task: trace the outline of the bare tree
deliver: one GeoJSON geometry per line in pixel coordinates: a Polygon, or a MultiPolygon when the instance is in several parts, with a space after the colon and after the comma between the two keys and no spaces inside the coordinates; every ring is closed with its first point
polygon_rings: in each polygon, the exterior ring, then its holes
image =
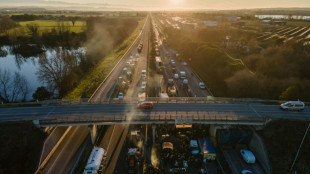
{"type": "Polygon", "coordinates": [[[56,54],[48,58],[46,54],[42,54],[39,58],[39,62],[40,66],[38,71],[37,72],[40,81],[47,83],[48,85],[54,89],[58,89],[61,87],[61,83],[63,79],[70,71],[70,66],[65,60],[65,51],[61,49],[56,49],[56,54]]]}
{"type": "Polygon", "coordinates": [[[34,37],[38,35],[38,32],[39,28],[38,24],[34,23],[35,24],[27,24],[26,26],[28,29],[32,37],[34,37]]]}
{"type": "Polygon", "coordinates": [[[29,91],[28,84],[26,79],[24,76],[17,72],[14,73],[13,78],[8,70],[0,70],[0,97],[7,102],[15,102],[21,100],[25,101],[26,99],[26,97],[29,91]]]}

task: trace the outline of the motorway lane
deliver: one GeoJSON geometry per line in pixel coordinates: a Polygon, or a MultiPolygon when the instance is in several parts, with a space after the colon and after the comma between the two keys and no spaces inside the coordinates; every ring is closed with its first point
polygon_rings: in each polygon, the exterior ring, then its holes
{"type": "Polygon", "coordinates": [[[136,95],[135,97],[137,97],[136,93],[135,92],[139,91],[141,88],[141,82],[143,81],[147,81],[146,79],[144,80],[142,78],[142,70],[147,70],[147,64],[148,48],[149,32],[150,22],[148,17],[145,27],[141,34],[141,38],[140,43],[144,44],[143,45],[143,48],[141,52],[137,61],[137,65],[135,66],[135,70],[133,75],[132,77],[132,81],[127,91],[126,90],[125,98],[130,98],[134,95],[136,95]]]}
{"type": "Polygon", "coordinates": [[[72,127],[68,128],[70,129],[65,138],[61,143],[51,158],[47,163],[44,168],[43,173],[49,174],[64,173],[69,173],[74,164],[75,163],[71,163],[71,158],[68,157],[74,156],[74,155],[79,147],[80,146],[76,146],[73,144],[82,144],[89,133],[87,126],[80,126],[78,127],[72,127]]]}
{"type": "MultiPolygon", "coordinates": [[[[91,99],[91,101],[96,102],[101,101],[105,101],[107,97],[108,98],[109,98],[112,92],[111,90],[113,90],[119,76],[126,64],[126,63],[131,55],[137,48],[141,41],[143,35],[144,36],[146,32],[147,30],[148,32],[147,25],[149,19],[147,18],[146,22],[141,33],[140,33],[138,37],[132,46],[127,52],[124,56],[124,57],[115,68],[107,78],[106,80],[98,89],[94,94],[91,99]]],[[[146,47],[142,48],[145,49],[145,48],[146,47]]]]}
{"type": "Polygon", "coordinates": [[[179,103],[175,104],[169,103],[162,103],[158,104],[154,103],[154,109],[150,110],[137,110],[135,104],[107,104],[85,105],[52,106],[16,108],[2,108],[0,114],[0,121],[2,122],[6,121],[29,120],[36,119],[40,120],[57,119],[67,118],[74,119],[79,119],[96,117],[107,118],[111,115],[125,115],[135,117],[141,116],[176,115],[189,115],[228,116],[238,118],[244,118],[250,116],[254,118],[270,117],[271,118],[285,118],[302,119],[306,120],[310,119],[310,107],[306,106],[304,110],[300,112],[292,111],[281,111],[278,105],[248,104],[201,104],[179,103]]]}

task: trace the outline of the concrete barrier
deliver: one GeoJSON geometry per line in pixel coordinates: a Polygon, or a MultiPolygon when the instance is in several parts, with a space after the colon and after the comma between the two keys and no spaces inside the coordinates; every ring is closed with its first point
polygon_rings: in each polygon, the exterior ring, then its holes
{"type": "Polygon", "coordinates": [[[272,168],[268,155],[263,139],[254,131],[256,130],[252,130],[253,132],[253,134],[249,144],[248,145],[250,149],[254,154],[256,158],[256,159],[260,164],[262,168],[265,172],[267,174],[272,174],[272,168]]]}

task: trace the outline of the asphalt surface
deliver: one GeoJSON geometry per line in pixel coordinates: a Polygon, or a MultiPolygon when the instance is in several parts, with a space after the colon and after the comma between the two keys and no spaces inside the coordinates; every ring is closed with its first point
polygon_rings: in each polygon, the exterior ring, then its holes
{"type": "Polygon", "coordinates": [[[177,79],[174,78],[174,74],[178,74],[180,75],[180,71],[185,71],[186,75],[186,77],[188,80],[188,86],[191,91],[192,96],[199,97],[213,96],[205,89],[201,89],[199,86],[199,82],[203,82],[202,81],[199,76],[195,73],[194,72],[189,65],[184,65],[184,62],[179,62],[178,59],[181,59],[175,55],[177,52],[165,44],[163,42],[164,37],[160,30],[158,26],[161,23],[157,23],[153,22],[154,29],[156,40],[157,40],[160,52],[160,57],[162,58],[163,66],[163,71],[166,84],[168,79],[173,79],[178,91],[178,96],[183,97],[188,97],[189,95],[187,90],[188,89],[183,87],[183,83],[181,82],[184,80],[179,78],[177,79]],[[172,67],[171,60],[172,58],[175,62],[176,66],[176,72],[174,73],[172,71],[172,67]]]}
{"type": "Polygon", "coordinates": [[[227,151],[223,150],[224,157],[225,157],[232,172],[232,174],[239,174],[243,171],[241,170],[249,170],[256,174],[263,174],[265,173],[261,167],[257,162],[253,164],[247,164],[243,159],[239,151],[237,150],[229,150],[227,151]]]}
{"type": "Polygon", "coordinates": [[[67,128],[70,129],[65,138],[61,143],[51,158],[45,166],[43,173],[49,174],[64,173],[69,173],[74,164],[71,160],[71,156],[72,158],[76,153],[81,144],[82,144],[89,133],[87,126],[80,126],[78,127],[71,127],[67,128]]]}
{"type": "MultiPolygon", "coordinates": [[[[141,54],[138,59],[139,65],[135,67],[135,72],[133,78],[135,80],[138,78],[140,79],[141,75],[141,70],[147,66],[142,62],[146,62],[146,57],[141,57],[147,55],[148,36],[149,26],[149,20],[147,17],[147,20],[141,32],[133,44],[126,53],[123,58],[115,67],[109,76],[105,79],[104,83],[101,84],[95,92],[91,99],[92,102],[104,101],[110,98],[113,92],[115,86],[117,82],[118,78],[121,74],[124,67],[126,67],[126,63],[130,58],[130,56],[135,56],[136,51],[139,44],[141,43],[143,44],[143,48],[141,54]]],[[[133,82],[135,87],[136,85],[134,84],[138,82],[134,81],[133,82]]]]}
{"type": "Polygon", "coordinates": [[[108,120],[114,118],[115,116],[120,117],[127,117],[127,119],[134,119],[145,117],[172,116],[193,116],[196,118],[216,119],[222,117],[228,117],[237,119],[262,118],[268,117],[271,118],[293,119],[310,120],[310,107],[306,106],[304,110],[300,112],[294,111],[282,111],[278,105],[248,104],[207,104],[175,103],[176,104],[168,103],[162,103],[156,104],[155,102],[153,109],[147,110],[136,109],[136,104],[107,104],[85,105],[50,106],[15,108],[4,108],[0,109],[0,122],[23,120],[66,120],[70,121],[86,119],[104,119],[108,120]]]}
{"type": "MultiPolygon", "coordinates": [[[[76,158],[74,158],[75,154],[83,153],[84,148],[80,148],[89,132],[86,127],[81,126],[71,128],[75,131],[69,131],[62,143],[65,146],[61,146],[55,151],[60,153],[54,153],[52,157],[48,162],[44,170],[44,173],[69,173],[72,169],[75,164],[76,158]]],[[[148,42],[148,29],[146,24],[143,29],[133,44],[129,49],[124,56],[120,61],[115,67],[111,73],[105,80],[98,88],[90,100],[92,102],[98,102],[103,101],[110,97],[118,78],[130,57],[134,53],[136,53],[137,45],[141,42],[145,43],[145,47],[148,42]]],[[[111,135],[112,139],[110,139],[112,144],[116,142],[114,141],[123,134],[115,135],[113,130],[111,135]]],[[[122,132],[124,130],[122,128],[116,127],[115,132],[116,133],[122,132]]],[[[109,154],[115,150],[111,148],[113,150],[108,150],[107,154],[109,154]]],[[[143,51],[144,56],[147,55],[147,51],[143,51]]],[[[144,58],[138,58],[140,62],[144,58]]],[[[108,170],[113,172],[114,168],[113,168],[108,170]]],[[[25,112],[19,114],[21,115],[25,115],[25,112]]],[[[111,166],[116,166],[112,162],[111,166]]],[[[31,113],[40,113],[35,111],[31,113]]],[[[5,119],[2,121],[10,121],[5,119]]],[[[141,67],[146,68],[146,65],[141,67]]],[[[108,161],[111,158],[108,156],[108,161]]],[[[50,112],[48,115],[52,114],[50,112]]]]}

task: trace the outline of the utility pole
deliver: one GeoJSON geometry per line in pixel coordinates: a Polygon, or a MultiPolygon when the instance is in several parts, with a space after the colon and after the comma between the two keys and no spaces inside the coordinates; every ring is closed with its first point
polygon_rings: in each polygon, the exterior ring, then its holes
{"type": "Polygon", "coordinates": [[[292,165],[290,169],[291,172],[293,168],[298,157],[300,150],[307,135],[308,131],[310,127],[310,123],[309,123],[303,138],[297,152],[294,160],[292,165]]]}

